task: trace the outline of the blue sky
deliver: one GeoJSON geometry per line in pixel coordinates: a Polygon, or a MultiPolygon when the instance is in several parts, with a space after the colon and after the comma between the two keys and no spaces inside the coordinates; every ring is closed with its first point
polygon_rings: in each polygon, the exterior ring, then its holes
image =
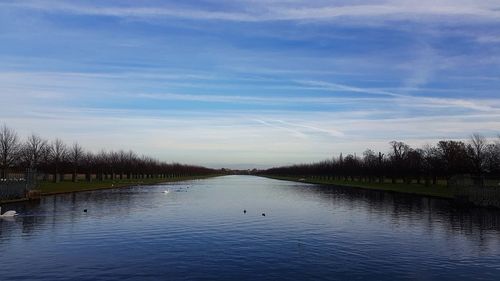
{"type": "Polygon", "coordinates": [[[416,146],[435,142],[439,139],[464,139],[476,131],[492,138],[500,134],[500,1],[414,1],[302,1],[298,0],[162,1],[0,1],[0,122],[17,129],[22,137],[34,132],[49,138],[59,137],[69,143],[77,141],[89,149],[131,149],[166,160],[207,165],[214,167],[263,167],[324,159],[342,152],[360,153],[368,147],[386,152],[390,140],[402,140],[416,146]]]}

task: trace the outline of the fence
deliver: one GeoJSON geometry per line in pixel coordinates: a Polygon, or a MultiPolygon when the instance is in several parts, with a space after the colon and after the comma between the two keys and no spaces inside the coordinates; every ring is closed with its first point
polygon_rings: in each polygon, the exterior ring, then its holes
{"type": "Polygon", "coordinates": [[[37,186],[36,176],[36,172],[31,170],[26,170],[24,174],[15,174],[11,175],[7,178],[0,179],[0,201],[27,198],[29,198],[31,193],[37,186]]]}

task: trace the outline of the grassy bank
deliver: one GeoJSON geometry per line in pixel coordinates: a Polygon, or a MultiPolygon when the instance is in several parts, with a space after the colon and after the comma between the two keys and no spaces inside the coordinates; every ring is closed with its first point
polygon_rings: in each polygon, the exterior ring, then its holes
{"type": "Polygon", "coordinates": [[[54,182],[40,182],[40,188],[42,195],[46,195],[76,192],[87,191],[103,189],[117,188],[138,185],[146,185],[170,182],[174,182],[207,178],[219,176],[220,175],[210,175],[206,176],[193,176],[170,178],[137,179],[131,179],[95,181],[90,182],[82,181],[75,182],[69,181],[64,181],[56,183],[54,182]]]}
{"type": "Polygon", "coordinates": [[[302,182],[316,184],[333,185],[351,187],[367,189],[387,191],[420,195],[447,198],[454,198],[454,189],[441,185],[431,186],[426,186],[422,184],[418,184],[414,183],[410,184],[400,183],[375,183],[352,181],[319,179],[315,178],[290,177],[270,176],[264,176],[273,179],[302,182]]]}

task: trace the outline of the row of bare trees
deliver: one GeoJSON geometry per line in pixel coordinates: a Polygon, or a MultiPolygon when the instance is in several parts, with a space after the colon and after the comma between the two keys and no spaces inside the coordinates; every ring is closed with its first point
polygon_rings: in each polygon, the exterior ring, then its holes
{"type": "Polygon", "coordinates": [[[86,181],[110,179],[129,179],[188,176],[215,174],[215,170],[199,166],[185,165],[174,163],[166,163],[147,156],[140,156],[134,152],[121,150],[115,151],[102,151],[98,153],[93,153],[85,150],[76,142],[69,146],[59,139],[49,141],[35,134],[30,135],[23,142],[12,128],[3,125],[0,129],[0,179],[8,178],[8,173],[14,171],[22,171],[28,168],[38,171],[46,179],[52,174],[52,180],[59,181],[70,174],[73,181],[77,181],[79,175],[84,175],[86,181]]]}
{"type": "Polygon", "coordinates": [[[385,182],[387,178],[394,183],[398,181],[423,183],[427,185],[436,184],[438,180],[446,180],[448,184],[454,175],[468,175],[478,184],[483,184],[485,177],[500,179],[500,136],[497,140],[489,142],[484,136],[473,134],[467,142],[448,140],[440,141],[435,145],[427,145],[421,148],[413,148],[403,142],[397,141],[390,142],[390,149],[388,153],[375,152],[369,149],[364,152],[362,156],[351,154],[315,163],[272,168],[259,172],[262,174],[280,176],[298,176],[302,177],[313,176],[342,180],[355,180],[371,182],[385,182]]]}

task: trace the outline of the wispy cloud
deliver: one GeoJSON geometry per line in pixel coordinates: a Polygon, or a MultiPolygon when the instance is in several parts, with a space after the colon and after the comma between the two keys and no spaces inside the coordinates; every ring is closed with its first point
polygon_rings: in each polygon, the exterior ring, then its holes
{"type": "MultiPolygon", "coordinates": [[[[235,104],[288,105],[298,105],[302,104],[347,106],[353,108],[368,105],[372,107],[379,108],[389,104],[408,109],[429,109],[433,108],[466,109],[476,111],[483,111],[496,112],[500,109],[500,100],[490,98],[459,98],[413,95],[418,92],[418,87],[409,92],[405,87],[388,90],[380,88],[359,87],[343,84],[323,81],[287,80],[273,79],[273,86],[261,85],[256,89],[272,92],[262,95],[251,94],[242,95],[229,92],[224,94],[212,93],[194,93],[185,89],[176,93],[169,92],[145,93],[143,89],[130,91],[129,87],[135,88],[148,87],[153,84],[148,80],[170,81],[185,80],[187,84],[195,84],[201,87],[199,81],[211,80],[216,83],[211,85],[216,88],[227,86],[227,82],[219,82],[228,78],[196,74],[142,73],[102,73],[58,72],[0,72],[1,94],[5,101],[16,101],[30,102],[44,100],[72,100],[87,99],[93,97],[104,97],[109,100],[134,101],[186,101],[212,103],[235,104]],[[306,95],[280,95],[272,94],[273,89],[279,88],[309,91],[306,95]],[[320,90],[334,93],[335,95],[315,93],[310,90],[320,90]],[[125,87],[119,87],[116,80],[123,81],[125,87]]],[[[184,84],[167,83],[183,87],[184,84]]],[[[389,113],[394,110],[385,110],[389,113]]]]}
{"type": "Polygon", "coordinates": [[[228,10],[223,7],[219,10],[198,9],[194,8],[188,9],[174,5],[148,6],[121,6],[93,5],[63,1],[28,1],[9,3],[3,3],[4,6],[28,8],[42,10],[53,13],[65,13],[89,15],[120,17],[146,18],[171,17],[201,20],[219,20],[247,22],[292,20],[329,20],[339,18],[378,18],[384,21],[391,20],[400,20],[419,21],[428,20],[441,21],[450,18],[456,18],[486,21],[500,21],[499,4],[495,1],[421,1],[407,0],[405,1],[384,1],[374,4],[370,1],[363,1],[348,5],[342,1],[326,3],[322,5],[314,5],[310,1],[282,2],[276,2],[272,3],[252,1],[240,1],[240,5],[245,8],[238,10],[228,10]]]}
{"type": "Polygon", "coordinates": [[[314,126],[297,123],[292,123],[281,120],[277,120],[275,121],[285,125],[291,126],[308,129],[309,130],[326,134],[335,137],[341,137],[345,135],[344,133],[338,130],[334,129],[325,129],[314,126]]]}
{"type": "Polygon", "coordinates": [[[166,160],[199,163],[209,162],[222,164],[255,162],[267,165],[292,162],[312,161],[343,152],[354,152],[361,153],[367,147],[383,151],[388,150],[388,142],[396,138],[417,145],[427,142],[433,142],[440,138],[466,138],[470,132],[481,131],[491,136],[500,130],[500,113],[492,114],[424,116],[401,118],[394,117],[373,119],[372,113],[341,112],[316,112],[312,113],[286,112],[214,112],[206,111],[195,113],[188,111],[176,111],[170,112],[132,109],[88,108],[65,108],[49,107],[42,108],[29,107],[30,114],[11,115],[11,110],[2,113],[3,121],[18,129],[23,137],[34,131],[48,137],[59,137],[70,143],[77,140],[92,150],[121,148],[134,149],[141,153],[151,154],[166,160]]]}
{"type": "Polygon", "coordinates": [[[318,87],[332,91],[339,91],[355,93],[369,94],[374,95],[378,95],[396,97],[404,97],[405,95],[400,94],[388,91],[378,89],[374,88],[367,88],[357,87],[336,83],[327,82],[323,81],[309,81],[299,80],[295,82],[300,84],[309,86],[318,87]]]}
{"type": "Polygon", "coordinates": [[[500,43],[500,34],[495,34],[497,35],[479,35],[476,39],[478,42],[483,43],[491,43],[495,44],[500,43]]]}
{"type": "Polygon", "coordinates": [[[270,122],[258,119],[255,119],[255,121],[266,126],[290,133],[291,133],[292,136],[297,137],[303,139],[305,139],[309,136],[303,132],[299,130],[294,129],[289,126],[284,126],[275,124],[274,122],[270,122]]]}
{"type": "Polygon", "coordinates": [[[192,101],[218,103],[234,103],[253,104],[251,103],[260,104],[299,104],[303,103],[318,104],[350,104],[358,102],[377,102],[378,100],[371,98],[359,98],[337,97],[296,97],[260,96],[217,95],[183,94],[173,93],[163,93],[159,94],[138,94],[129,96],[135,98],[141,98],[157,100],[171,100],[192,101]]]}
{"type": "Polygon", "coordinates": [[[474,131],[495,137],[500,131],[500,78],[500,50],[495,31],[500,29],[500,3],[496,1],[443,0],[315,1],[298,0],[146,1],[0,1],[0,120],[17,129],[23,136],[35,131],[44,136],[62,138],[69,142],[77,140],[90,149],[129,148],[167,160],[194,163],[257,163],[268,165],[318,160],[340,152],[362,152],[367,146],[384,152],[390,140],[397,139],[416,144],[435,141],[440,138],[464,138],[474,131]]]}

